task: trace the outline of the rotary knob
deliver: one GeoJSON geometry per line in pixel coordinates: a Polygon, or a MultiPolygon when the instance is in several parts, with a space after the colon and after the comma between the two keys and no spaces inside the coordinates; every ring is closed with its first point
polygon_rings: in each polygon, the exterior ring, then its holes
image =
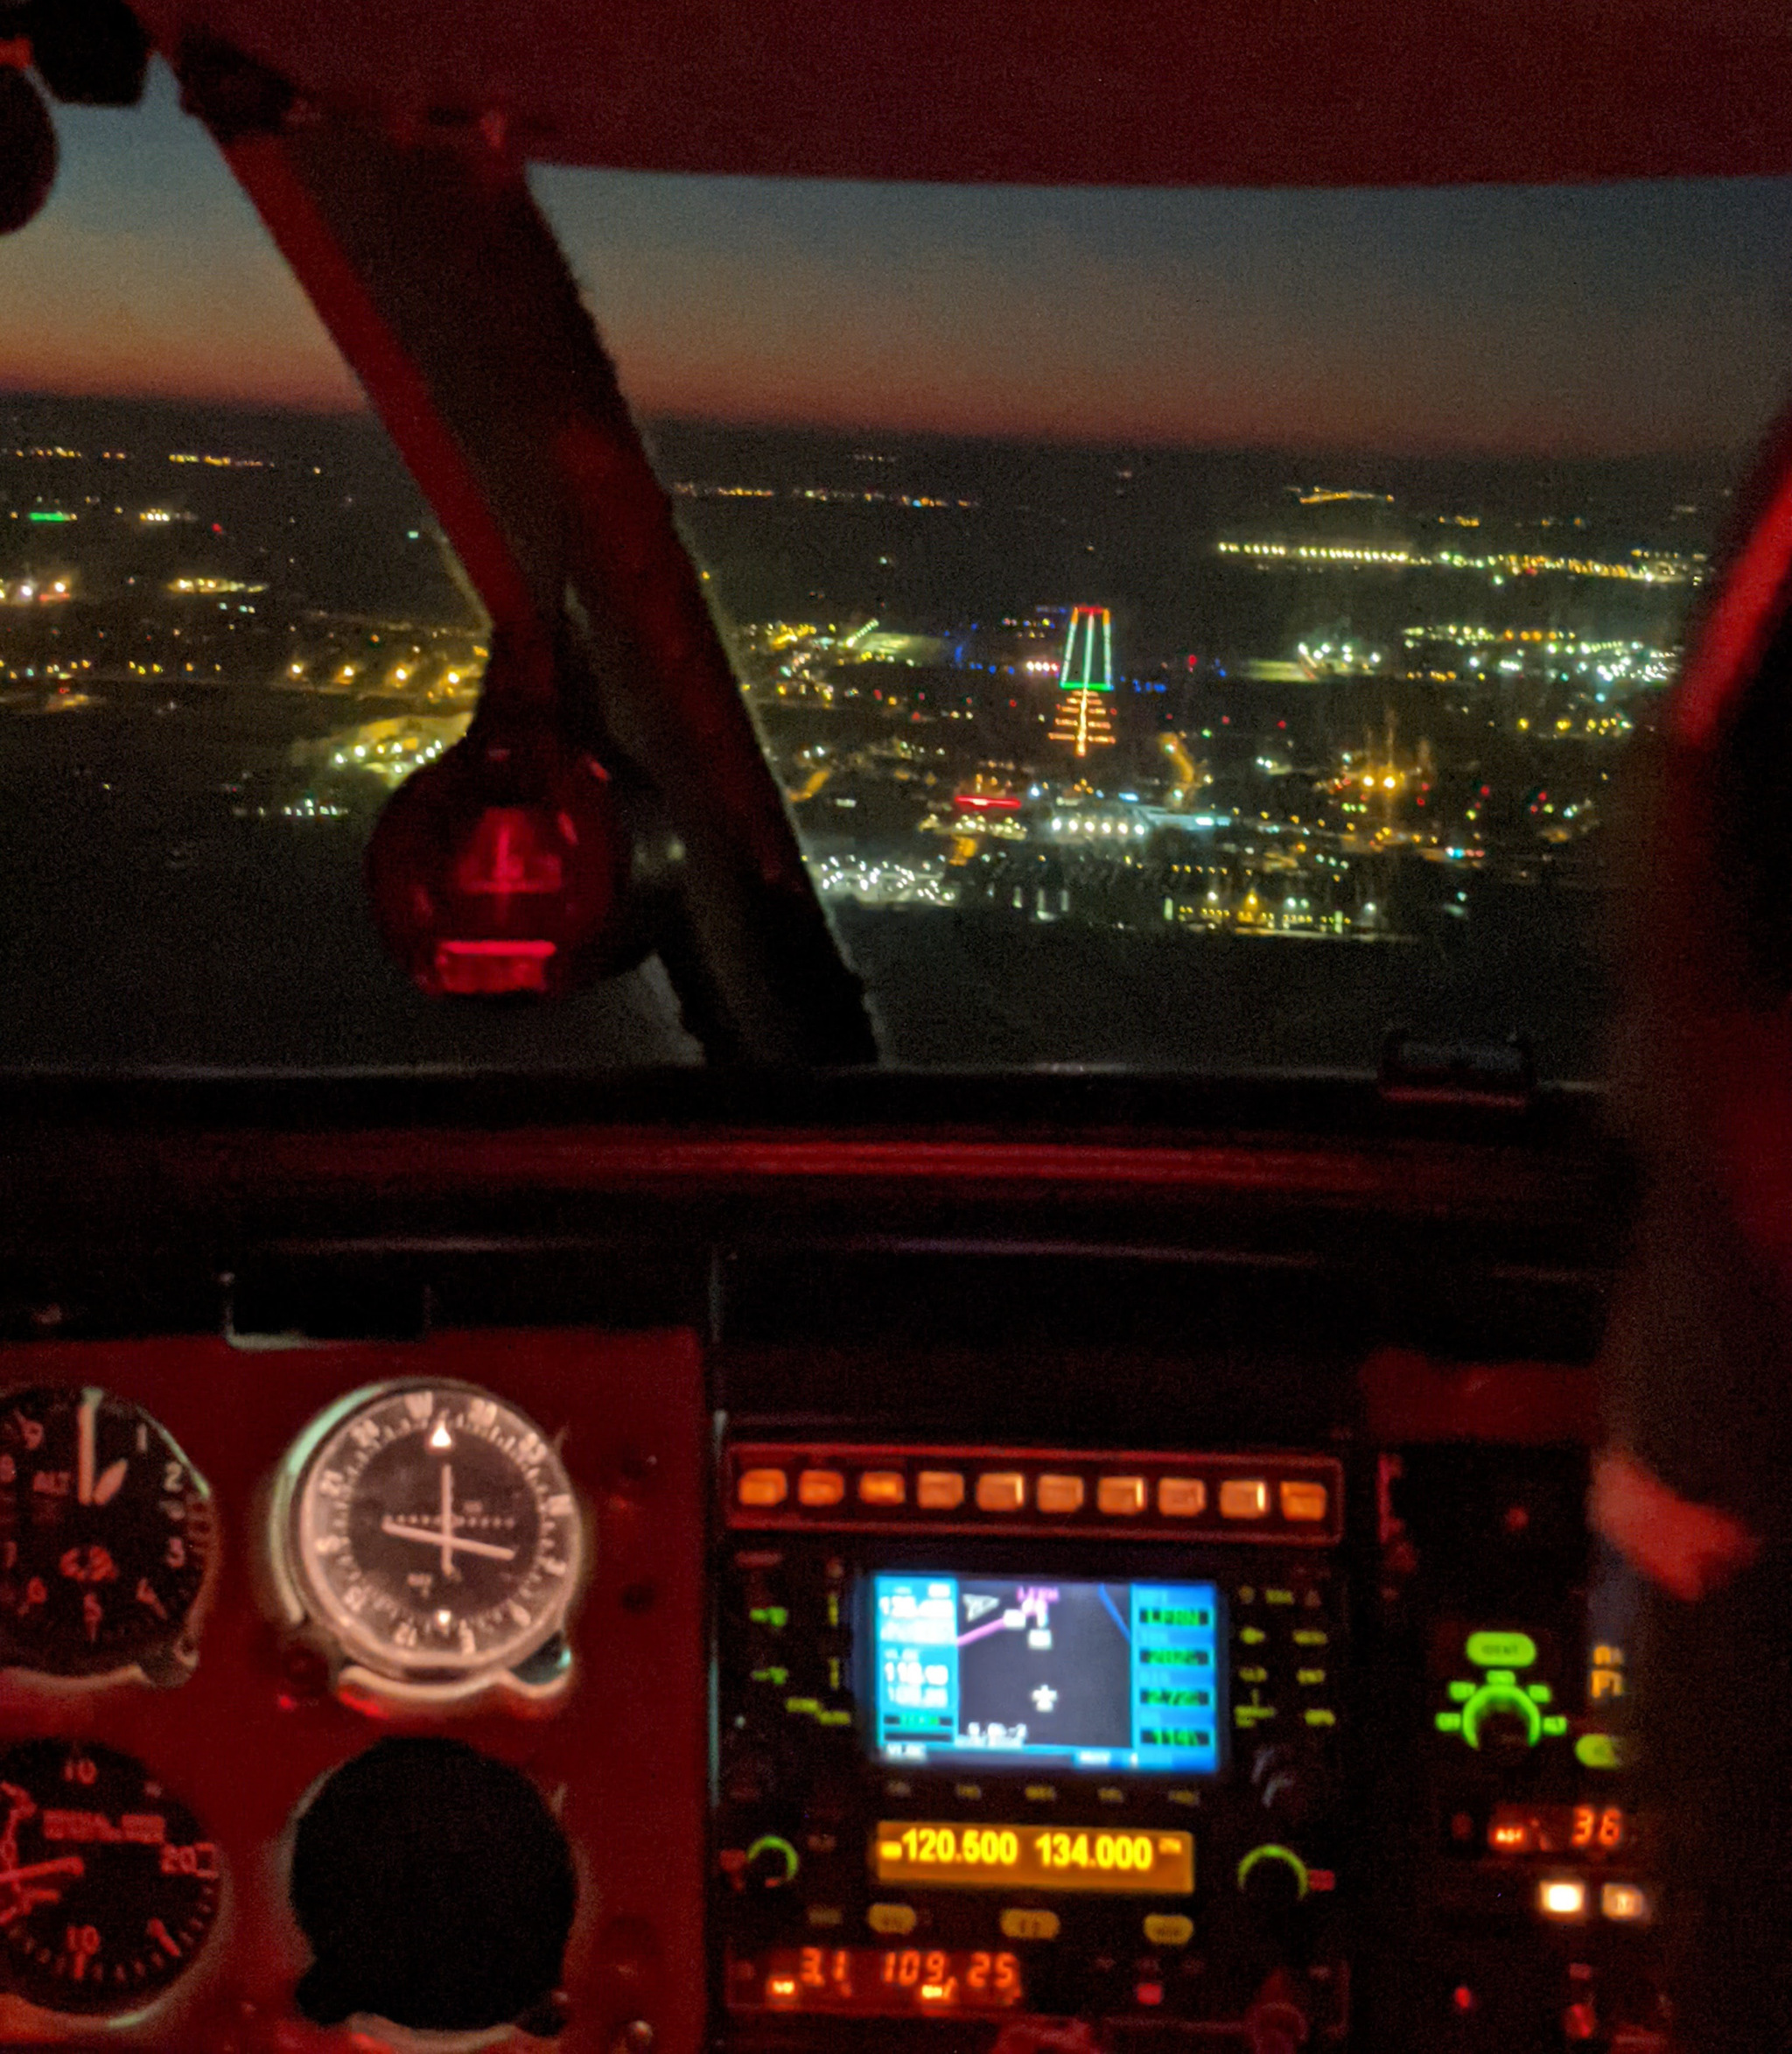
{"type": "Polygon", "coordinates": [[[1251,2054],[1298,2054],[1308,2041],[1310,2029],[1306,2012],[1298,1999],[1293,1981],[1285,1971],[1278,1969],[1266,1980],[1244,2018],[1245,2036],[1251,2054]]]}
{"type": "Polygon", "coordinates": [[[801,1861],[794,1845],[779,1834],[761,1834],[747,1849],[743,1873],[747,1888],[759,1890],[780,1889],[794,1880],[801,1861]]]}
{"type": "Polygon", "coordinates": [[[1252,1849],[1239,1861],[1236,1879],[1240,1892],[1260,1911],[1273,1916],[1291,1912],[1308,1894],[1309,1878],[1306,1864],[1292,1848],[1275,1843],[1266,1843],[1252,1849]]]}
{"type": "Polygon", "coordinates": [[[1534,1742],[1527,1723],[1521,1716],[1508,1710],[1498,1709],[1489,1713],[1480,1722],[1477,1744],[1483,1754],[1512,1760],[1522,1757],[1534,1742]]]}
{"type": "Polygon", "coordinates": [[[1522,1690],[1511,1684],[1490,1681],[1482,1685],[1462,1707],[1460,1729],[1464,1741],[1473,1749],[1510,1757],[1522,1755],[1542,1738],[1543,1715],[1536,1703],[1522,1690]]]}
{"type": "Polygon", "coordinates": [[[1251,1782],[1265,1811],[1280,1825],[1298,1828],[1322,1806],[1325,1782],[1323,1768],[1310,1749],[1288,1744],[1278,1744],[1259,1749],[1251,1768],[1251,1782]]]}
{"type": "Polygon", "coordinates": [[[749,1806],[764,1804],[774,1795],[778,1785],[778,1763],[766,1749],[726,1748],[724,1755],[723,1789],[729,1804],[749,1806]]]}

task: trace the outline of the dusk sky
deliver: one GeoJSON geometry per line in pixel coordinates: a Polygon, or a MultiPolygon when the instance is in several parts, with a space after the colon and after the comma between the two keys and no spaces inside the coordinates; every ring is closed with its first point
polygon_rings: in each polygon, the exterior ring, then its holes
{"type": "MultiPolygon", "coordinates": [[[[535,179],[641,410],[732,420],[1156,443],[1593,452],[1738,446],[1755,436],[1792,382],[1792,182],[1649,184],[1568,189],[1295,193],[892,187],[542,171],[535,179]]],[[[158,67],[146,105],[129,113],[57,109],[64,162],[55,194],[35,224],[0,243],[0,388],[340,408],[359,404],[359,392],[202,131],[178,112],[172,81],[158,67]]]]}

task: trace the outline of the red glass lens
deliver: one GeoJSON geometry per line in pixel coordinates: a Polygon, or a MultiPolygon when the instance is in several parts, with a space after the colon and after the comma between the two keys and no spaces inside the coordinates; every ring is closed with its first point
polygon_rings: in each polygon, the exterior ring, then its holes
{"type": "Polygon", "coordinates": [[[376,919],[388,950],[423,990],[433,995],[556,997],[603,969],[626,855],[607,775],[593,758],[567,744],[546,719],[482,719],[456,747],[407,781],[390,799],[369,843],[365,868],[376,919]]]}

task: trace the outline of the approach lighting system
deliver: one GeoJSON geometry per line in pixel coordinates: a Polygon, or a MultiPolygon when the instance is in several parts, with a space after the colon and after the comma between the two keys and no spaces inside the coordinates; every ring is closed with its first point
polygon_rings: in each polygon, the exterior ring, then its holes
{"type": "Polygon", "coordinates": [[[1105,701],[1113,692],[1112,620],[1110,608],[1080,606],[1073,608],[1059,676],[1059,700],[1049,739],[1069,747],[1077,759],[1088,758],[1091,748],[1112,745],[1116,739],[1112,719],[1105,701]]]}
{"type": "Polygon", "coordinates": [[[565,995],[616,964],[629,839],[619,819],[612,779],[597,758],[569,739],[558,714],[551,655],[499,641],[494,647],[479,712],[463,740],[401,784],[387,804],[368,846],[365,877],[388,951],[430,996],[552,998],[565,995]]]}

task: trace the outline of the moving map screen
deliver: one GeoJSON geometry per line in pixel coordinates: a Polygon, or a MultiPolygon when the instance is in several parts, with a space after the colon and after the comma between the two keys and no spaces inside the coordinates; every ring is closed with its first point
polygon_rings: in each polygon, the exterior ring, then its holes
{"type": "Polygon", "coordinates": [[[948,1573],[878,1572],[870,1578],[875,1668],[875,1751],[888,1762],[962,1761],[969,1756],[1052,1763],[1065,1768],[1212,1775],[1221,1769],[1226,1715],[1223,1624],[1216,1585],[986,1578],[948,1573]]]}

